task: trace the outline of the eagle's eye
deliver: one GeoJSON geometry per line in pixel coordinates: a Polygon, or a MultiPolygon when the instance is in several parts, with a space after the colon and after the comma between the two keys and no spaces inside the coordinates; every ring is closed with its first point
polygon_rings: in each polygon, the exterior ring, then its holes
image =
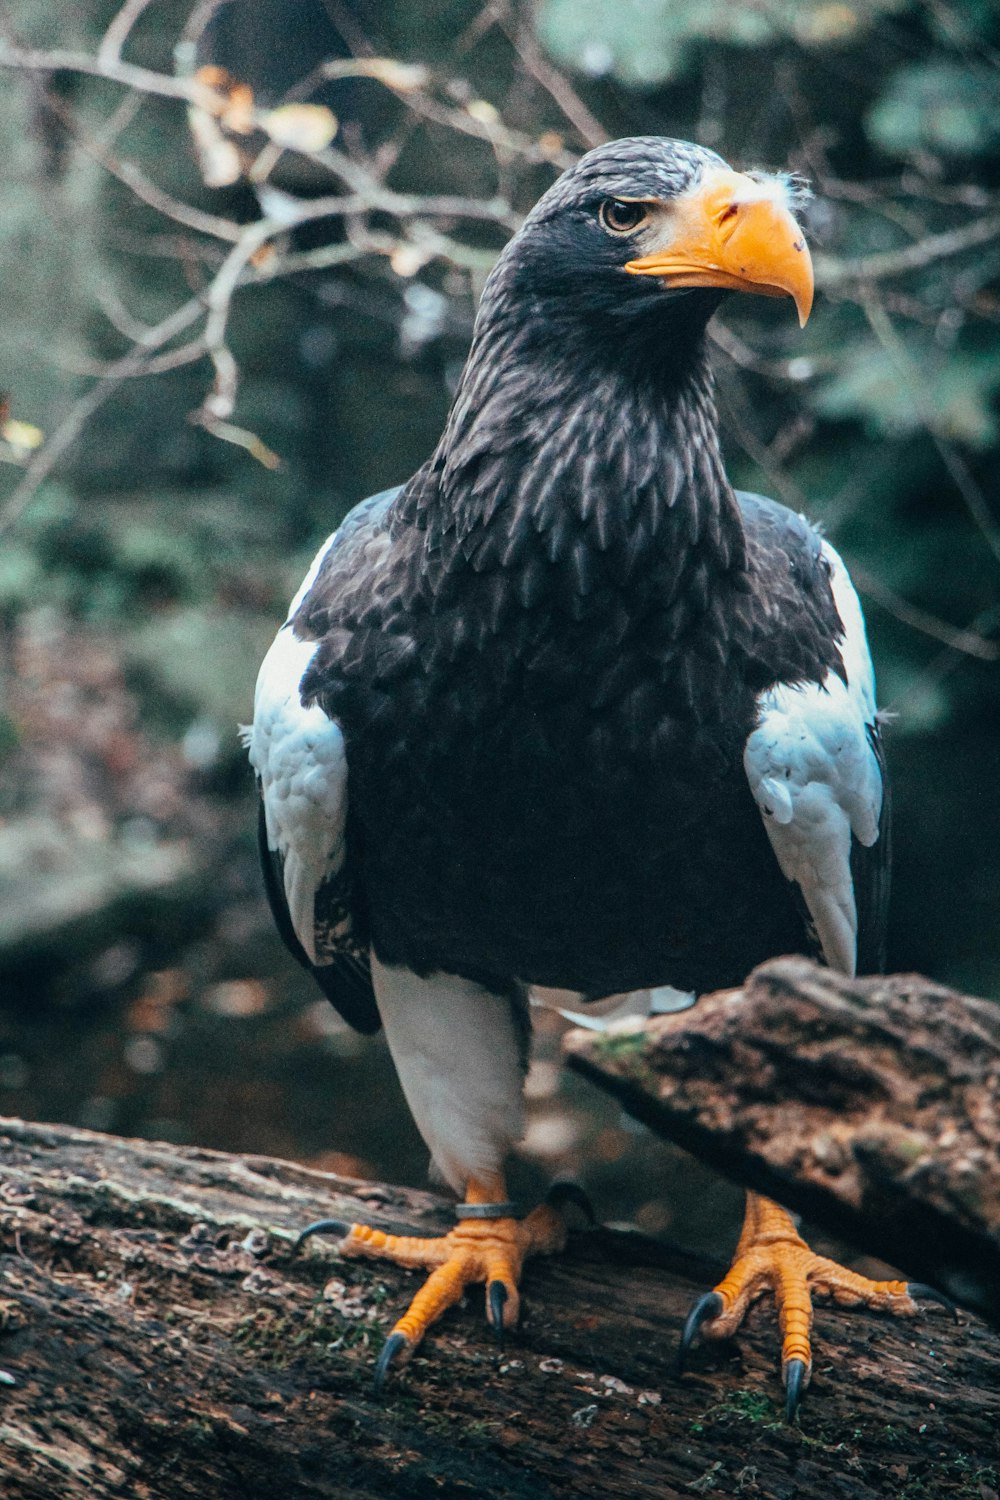
{"type": "Polygon", "coordinates": [[[632,232],[645,223],[649,217],[649,205],[643,202],[631,201],[611,198],[603,201],[598,212],[601,225],[612,234],[620,235],[632,232]]]}

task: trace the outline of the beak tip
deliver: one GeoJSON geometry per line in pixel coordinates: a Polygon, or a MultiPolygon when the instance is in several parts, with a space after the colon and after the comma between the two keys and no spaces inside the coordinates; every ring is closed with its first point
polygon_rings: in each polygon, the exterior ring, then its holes
{"type": "Polygon", "coordinates": [[[811,279],[808,286],[800,288],[793,293],[800,329],[805,327],[812,310],[814,298],[814,290],[811,279]]]}

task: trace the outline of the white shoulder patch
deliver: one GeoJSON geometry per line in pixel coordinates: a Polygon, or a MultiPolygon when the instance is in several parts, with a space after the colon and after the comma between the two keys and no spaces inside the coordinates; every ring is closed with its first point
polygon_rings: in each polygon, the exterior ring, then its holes
{"type": "Polygon", "coordinates": [[[832,671],[821,684],[779,685],[760,695],[758,726],[747,740],[743,764],[783,875],[799,884],[829,965],[851,975],[856,968],[857,912],[850,862],[852,836],[867,847],[877,841],[883,794],[881,771],[867,732],[875,719],[874,677],[860,605],[843,563],[832,547],[822,544],[832,570],[831,585],[846,634],[840,648],[848,682],[832,671]]]}
{"type": "Polygon", "coordinates": [[[290,607],[288,619],[265,656],[257,679],[253,722],[245,737],[252,766],[260,779],[269,848],[281,855],[285,892],[292,924],[306,954],[313,963],[330,962],[329,958],[317,957],[314,924],[314,899],[319,885],[342,865],[345,854],[345,830],[347,807],[347,764],[341,727],[316,705],[302,706],[299,687],[317,646],[315,642],[296,639],[290,622],[314,580],[334,536],[323,544],[290,607]]]}

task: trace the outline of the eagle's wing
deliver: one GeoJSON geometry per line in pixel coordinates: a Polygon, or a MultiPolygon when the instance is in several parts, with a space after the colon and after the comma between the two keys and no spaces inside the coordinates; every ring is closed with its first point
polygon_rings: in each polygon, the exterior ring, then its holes
{"type": "Polygon", "coordinates": [[[830,966],[848,974],[876,971],[883,963],[889,876],[889,805],[872,667],[860,604],[843,562],[834,549],[823,540],[819,555],[844,629],[839,646],[844,672],[830,671],[821,683],[776,684],[758,697],[758,724],[747,741],[744,757],[745,770],[782,872],[798,887],[823,957],[830,966]]]}
{"type": "Polygon", "coordinates": [[[266,891],[280,933],[291,953],[307,968],[346,1021],[363,1032],[375,1032],[381,1024],[372,987],[368,949],[355,930],[352,912],[355,894],[347,853],[348,772],[344,739],[339,725],[315,701],[304,706],[299,686],[317,648],[315,639],[299,639],[293,625],[294,617],[321,570],[351,576],[351,563],[362,563],[368,539],[384,529],[385,512],[398,490],[375,496],[356,507],[321,548],[289,609],[288,617],[262,663],[255,692],[254,719],[245,737],[260,791],[259,844],[266,891]]]}

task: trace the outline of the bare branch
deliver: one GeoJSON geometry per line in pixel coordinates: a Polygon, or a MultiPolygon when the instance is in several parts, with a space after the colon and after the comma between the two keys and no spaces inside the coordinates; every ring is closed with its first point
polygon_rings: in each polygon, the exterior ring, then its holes
{"type": "Polygon", "coordinates": [[[581,99],[566,76],[544,57],[528,25],[513,25],[508,14],[501,13],[497,19],[525,67],[542,87],[547,91],[587,145],[593,147],[603,144],[609,139],[607,132],[581,99]]]}
{"type": "Polygon", "coordinates": [[[135,24],[150,4],[152,0],[125,0],[125,2],[109,24],[99,45],[97,53],[97,61],[104,67],[112,67],[120,62],[122,49],[135,24]]]}
{"type": "Polygon", "coordinates": [[[487,123],[464,109],[444,105],[419,90],[406,96],[407,106],[415,113],[445,127],[486,142],[529,164],[550,164],[562,170],[575,164],[579,155],[562,147],[539,140],[504,125],[500,117],[487,123]]]}
{"type": "Polygon", "coordinates": [[[952,185],[934,183],[912,171],[904,172],[897,178],[866,179],[862,182],[852,182],[837,178],[824,171],[819,178],[817,191],[823,196],[875,207],[889,196],[915,198],[946,205],[959,205],[979,210],[988,209],[997,205],[998,197],[980,185],[972,183],[952,185]]]}
{"type": "Polygon", "coordinates": [[[182,79],[114,59],[102,62],[96,55],[65,49],[37,49],[22,47],[0,37],[0,68],[9,68],[34,73],[72,72],[105,79],[143,93],[174,99],[212,111],[217,108],[218,99],[213,90],[200,85],[193,79],[182,79]]]}
{"type": "Polygon", "coordinates": [[[996,559],[1000,562],[1000,529],[981,490],[953,445],[941,437],[933,405],[917,369],[911,360],[885,309],[868,298],[864,303],[866,316],[873,331],[885,350],[889,353],[908,388],[921,423],[931,438],[970,515],[996,559]]]}
{"type": "MultiPolygon", "coordinates": [[[[974,630],[954,626],[904,599],[872,574],[861,564],[845,554],[844,560],[860,592],[905,625],[957,652],[985,661],[1000,661],[1000,643],[985,639],[974,630]]],[[[727,414],[727,422],[747,456],[766,474],[769,483],[789,507],[801,513],[807,513],[811,508],[806,495],[774,458],[733,408],[727,414]]]]}
{"type": "Polygon", "coordinates": [[[930,265],[1000,239],[1000,214],[992,214],[972,221],[956,229],[929,236],[899,250],[881,252],[864,257],[847,260],[824,256],[816,257],[816,284],[828,293],[846,284],[875,281],[925,268],[930,265]]]}
{"type": "Polygon", "coordinates": [[[279,455],[267,446],[258,435],[248,430],[199,412],[192,415],[191,420],[208,431],[215,437],[220,440],[242,448],[252,457],[264,467],[272,471],[282,468],[282,461],[279,455]]]}
{"type": "Polygon", "coordinates": [[[200,0],[190,14],[174,50],[175,70],[180,77],[187,77],[194,73],[198,46],[205,31],[217,11],[227,5],[233,3],[233,0],[200,0]]]}
{"type": "Polygon", "coordinates": [[[168,218],[187,227],[216,238],[234,242],[240,238],[241,226],[235,222],[206,212],[175,198],[155,184],[134,164],[117,158],[103,143],[83,130],[62,100],[46,90],[46,105],[57,117],[83,151],[131,191],[137,198],[168,218]]]}
{"type": "Polygon", "coordinates": [[[122,361],[102,361],[82,358],[61,360],[59,365],[73,373],[102,379],[110,377],[118,381],[125,379],[139,379],[169,372],[186,366],[206,357],[208,352],[204,338],[200,336],[159,356],[152,356],[127,368],[122,368],[122,361]]]}
{"type": "Polygon", "coordinates": [[[123,381],[131,376],[147,356],[184,331],[202,314],[204,305],[200,298],[192,298],[140,338],[131,353],[108,367],[100,379],[74,403],[61,424],[51,435],[29,463],[22,478],[0,509],[0,537],[11,530],[27,505],[58,462],[73,445],[94,413],[101,407],[123,381]]]}
{"type": "Polygon", "coordinates": [[[947,646],[950,650],[988,662],[1000,661],[1000,642],[988,640],[973,630],[953,626],[906,600],[852,558],[849,562],[849,570],[859,590],[871,601],[885,610],[902,623],[947,646]]]}
{"type": "Polygon", "coordinates": [[[714,344],[741,369],[747,369],[771,379],[800,384],[818,374],[827,373],[836,368],[836,360],[831,356],[798,356],[790,359],[774,360],[763,359],[717,316],[709,326],[709,336],[714,344]]]}
{"type": "MultiPolygon", "coordinates": [[[[886,712],[906,714],[912,705],[948,679],[963,662],[963,653],[950,644],[939,652],[913,680],[902,695],[888,706],[886,712]]],[[[991,644],[1000,623],[1000,606],[995,606],[983,611],[970,622],[970,630],[991,644]]]]}

